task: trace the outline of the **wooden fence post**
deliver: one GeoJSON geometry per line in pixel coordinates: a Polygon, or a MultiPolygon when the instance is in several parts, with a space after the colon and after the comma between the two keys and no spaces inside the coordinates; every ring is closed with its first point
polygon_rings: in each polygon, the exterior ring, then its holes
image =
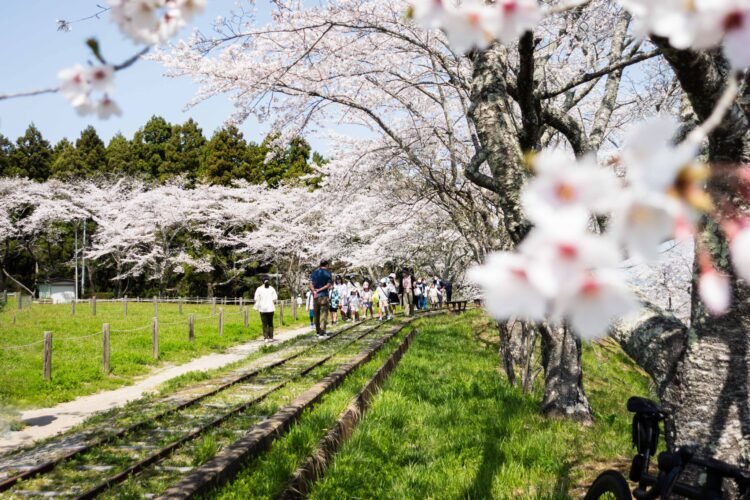
{"type": "Polygon", "coordinates": [[[249,310],[247,306],[245,306],[244,309],[244,328],[247,329],[249,325],[249,310]]]}
{"type": "Polygon", "coordinates": [[[19,311],[23,309],[23,296],[19,291],[17,294],[17,307],[19,311]]]}
{"type": "Polygon", "coordinates": [[[47,381],[51,380],[52,368],[52,332],[44,332],[44,380],[47,381]]]}
{"type": "Polygon", "coordinates": [[[282,301],[280,301],[280,308],[279,321],[279,325],[282,326],[284,325],[284,302],[282,301]]]}
{"type": "Polygon", "coordinates": [[[244,297],[240,297],[239,300],[239,306],[241,312],[243,309],[244,297]]]}
{"type": "Polygon", "coordinates": [[[74,299],[71,303],[71,315],[74,316],[75,316],[76,308],[76,299],[74,299]]]}
{"type": "Polygon", "coordinates": [[[106,323],[103,326],[103,371],[106,375],[110,373],[110,325],[106,323]]]}
{"type": "Polygon", "coordinates": [[[183,313],[183,300],[184,299],[180,298],[178,300],[178,305],[179,315],[182,315],[183,313]]]}
{"type": "Polygon", "coordinates": [[[219,318],[219,322],[218,326],[219,336],[223,336],[224,334],[224,309],[220,307],[219,318]]]}
{"type": "Polygon", "coordinates": [[[194,327],[194,315],[190,314],[192,315],[189,315],[188,325],[189,329],[189,341],[192,342],[195,340],[194,327]]]}
{"type": "Polygon", "coordinates": [[[155,295],[153,298],[154,316],[154,317],[158,318],[159,313],[158,308],[158,299],[155,295]]]}
{"type": "Polygon", "coordinates": [[[292,309],[292,320],[296,322],[298,318],[297,311],[297,303],[296,298],[292,297],[292,301],[291,305],[292,309]]]}
{"type": "Polygon", "coordinates": [[[127,317],[128,311],[128,298],[126,294],[123,299],[123,307],[124,317],[127,317]]]}
{"type": "Polygon", "coordinates": [[[33,296],[29,295],[28,297],[27,295],[27,309],[31,309],[32,304],[33,300],[33,296]]]}
{"type": "Polygon", "coordinates": [[[152,357],[155,359],[159,359],[159,335],[158,318],[154,317],[152,321],[152,357]]]}
{"type": "Polygon", "coordinates": [[[7,290],[3,290],[2,299],[3,304],[7,304],[7,290]]]}
{"type": "Polygon", "coordinates": [[[93,296],[91,299],[92,315],[95,316],[96,316],[96,307],[97,305],[96,296],[93,296]]]}
{"type": "Polygon", "coordinates": [[[212,308],[211,313],[212,315],[216,314],[216,299],[214,296],[212,299],[212,308]]]}

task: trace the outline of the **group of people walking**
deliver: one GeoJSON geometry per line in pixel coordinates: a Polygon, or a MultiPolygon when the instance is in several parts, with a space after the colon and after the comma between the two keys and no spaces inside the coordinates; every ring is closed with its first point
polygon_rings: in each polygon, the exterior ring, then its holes
{"type": "Polygon", "coordinates": [[[401,305],[407,315],[412,315],[414,311],[442,307],[443,302],[450,302],[452,294],[452,287],[450,283],[441,281],[437,276],[432,280],[414,279],[411,270],[404,268],[399,278],[394,272],[373,285],[369,281],[359,282],[353,276],[343,277],[338,275],[335,279],[329,268],[329,262],[324,260],[312,274],[307,295],[307,309],[309,313],[311,330],[314,328],[318,337],[325,337],[330,317],[333,326],[339,321],[357,321],[374,318],[376,310],[380,321],[391,319],[395,313],[397,306],[401,305]]]}
{"type": "MultiPolygon", "coordinates": [[[[402,306],[406,315],[412,315],[415,310],[425,310],[437,308],[452,300],[452,283],[442,281],[436,276],[432,279],[414,279],[411,269],[403,268],[399,277],[395,272],[373,284],[369,281],[357,282],[355,275],[334,277],[329,268],[329,262],[324,259],[310,277],[306,308],[309,312],[310,328],[315,330],[319,338],[325,338],[330,318],[332,324],[336,325],[340,321],[359,321],[367,319],[374,319],[376,312],[380,321],[392,319],[398,306],[402,306]]],[[[254,309],[260,313],[265,343],[273,342],[273,322],[278,296],[267,277],[256,291],[254,309]]]]}

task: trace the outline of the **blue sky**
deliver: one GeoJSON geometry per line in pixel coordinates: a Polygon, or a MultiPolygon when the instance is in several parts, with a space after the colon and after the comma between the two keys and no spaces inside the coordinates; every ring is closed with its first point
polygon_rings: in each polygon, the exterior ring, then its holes
{"type": "MultiPolygon", "coordinates": [[[[74,140],[87,125],[94,125],[106,142],[119,131],[129,137],[155,113],[174,123],[182,122],[191,117],[198,122],[208,137],[232,113],[232,106],[224,96],[218,96],[184,112],[184,107],[195,93],[196,87],[188,78],[173,79],[162,76],[163,70],[157,63],[142,61],[117,75],[114,97],[124,111],[123,115],[103,122],[94,116],[80,118],[61,96],[57,94],[0,101],[0,132],[14,141],[22,134],[30,122],[34,123],[53,144],[63,137],[74,140]]],[[[57,72],[62,68],[91,60],[91,55],[84,42],[90,35],[98,38],[108,61],[121,62],[137,51],[137,46],[123,37],[105,12],[101,18],[74,24],[71,32],[57,32],[56,19],[76,20],[98,12],[97,0],[3,0],[0,18],[0,46],[4,46],[0,89],[0,93],[13,92],[55,86],[57,72]]],[[[194,26],[209,32],[211,21],[220,15],[226,15],[238,1],[249,6],[249,0],[208,0],[208,10],[194,22],[194,26]]],[[[249,121],[242,128],[247,140],[262,140],[266,130],[249,121]]],[[[268,2],[257,2],[260,18],[264,17],[268,2]]],[[[312,138],[312,145],[325,153],[325,146],[312,138]]],[[[188,36],[190,28],[179,35],[188,36]]]]}

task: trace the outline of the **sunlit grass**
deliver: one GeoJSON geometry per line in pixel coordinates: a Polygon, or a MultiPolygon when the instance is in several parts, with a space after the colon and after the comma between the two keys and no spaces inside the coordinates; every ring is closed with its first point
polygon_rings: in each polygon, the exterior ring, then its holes
{"type": "MultiPolygon", "coordinates": [[[[218,317],[211,317],[211,305],[183,305],[183,314],[179,316],[177,304],[159,304],[159,361],[152,358],[151,324],[154,313],[153,303],[128,303],[128,316],[124,317],[122,304],[98,302],[97,315],[93,317],[90,304],[77,304],[75,317],[71,315],[71,305],[33,305],[30,309],[18,310],[16,300],[11,298],[9,303],[0,313],[0,364],[3,368],[0,378],[0,406],[29,407],[53,405],[79,396],[125,385],[159,365],[181,363],[207,353],[220,352],[236,344],[259,338],[261,330],[259,314],[251,309],[249,329],[244,329],[242,313],[237,305],[216,306],[224,309],[225,319],[224,336],[218,336],[218,317]],[[18,349],[9,349],[10,346],[20,346],[41,341],[45,331],[53,331],[52,380],[48,382],[43,381],[43,347],[41,343],[18,349]],[[109,322],[111,331],[111,373],[105,374],[102,369],[102,326],[109,322]],[[188,342],[188,317],[195,314],[195,342],[188,342]],[[88,335],[92,337],[73,340],[88,335]]],[[[288,306],[285,311],[285,325],[298,327],[307,323],[307,316],[301,310],[297,323],[293,321],[288,306]]]]}
{"type": "Polygon", "coordinates": [[[526,395],[508,385],[499,370],[497,352],[484,347],[472,337],[470,314],[461,318],[434,320],[424,329],[389,380],[349,442],[343,447],[325,478],[313,489],[312,498],[569,498],[574,486],[595,476],[598,468],[630,453],[629,416],[624,408],[628,395],[649,393],[649,382],[615,346],[587,346],[584,355],[586,383],[597,420],[593,427],[585,427],[572,422],[543,418],[537,413],[541,394],[526,395]]]}

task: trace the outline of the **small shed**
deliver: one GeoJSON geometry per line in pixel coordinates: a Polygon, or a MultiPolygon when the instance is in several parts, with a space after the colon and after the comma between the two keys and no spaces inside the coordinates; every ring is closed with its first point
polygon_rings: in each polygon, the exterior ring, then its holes
{"type": "Polygon", "coordinates": [[[52,299],[54,295],[60,297],[63,296],[67,297],[70,296],[75,297],[75,281],[67,279],[55,279],[39,283],[38,290],[39,299],[52,299]]]}

